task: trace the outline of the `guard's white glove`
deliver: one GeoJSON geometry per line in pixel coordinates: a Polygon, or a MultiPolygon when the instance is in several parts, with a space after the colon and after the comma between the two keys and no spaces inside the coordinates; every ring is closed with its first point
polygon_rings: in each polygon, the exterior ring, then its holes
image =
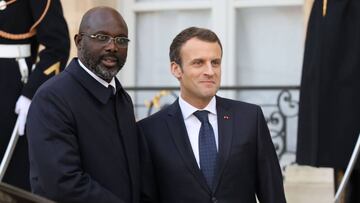
{"type": "Polygon", "coordinates": [[[18,128],[18,132],[20,136],[24,135],[26,120],[30,104],[31,104],[31,100],[28,98],[22,95],[18,98],[18,99],[16,103],[15,109],[15,113],[19,114],[18,115],[18,121],[19,119],[18,128]]]}

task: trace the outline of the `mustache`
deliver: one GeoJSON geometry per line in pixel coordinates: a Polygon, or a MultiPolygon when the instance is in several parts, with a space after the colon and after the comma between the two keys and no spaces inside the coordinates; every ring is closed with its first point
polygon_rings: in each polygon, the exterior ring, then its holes
{"type": "Polygon", "coordinates": [[[117,55],[113,53],[106,53],[108,54],[104,54],[99,57],[99,61],[100,61],[105,58],[107,58],[107,57],[116,59],[117,62],[120,67],[121,68],[122,68],[126,61],[126,59],[124,59],[117,55]]]}
{"type": "Polygon", "coordinates": [[[105,54],[104,54],[99,57],[100,61],[101,60],[105,58],[109,58],[107,57],[111,58],[114,58],[118,61],[120,61],[120,57],[115,54],[109,53],[105,54]]]}

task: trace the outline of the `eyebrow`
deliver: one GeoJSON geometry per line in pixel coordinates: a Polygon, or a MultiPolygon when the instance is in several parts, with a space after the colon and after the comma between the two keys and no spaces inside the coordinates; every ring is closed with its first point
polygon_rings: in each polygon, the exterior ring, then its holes
{"type": "Polygon", "coordinates": [[[101,30],[93,33],[94,34],[98,34],[107,35],[113,37],[128,37],[128,35],[122,33],[114,36],[107,32],[108,31],[103,31],[101,30]]]}

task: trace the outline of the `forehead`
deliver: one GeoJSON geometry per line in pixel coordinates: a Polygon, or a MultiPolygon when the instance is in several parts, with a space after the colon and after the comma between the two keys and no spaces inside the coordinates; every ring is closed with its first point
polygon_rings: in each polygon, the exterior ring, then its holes
{"type": "Polygon", "coordinates": [[[183,60],[186,59],[190,60],[196,58],[221,58],[222,53],[220,45],[216,42],[209,42],[201,40],[197,38],[192,38],[183,44],[183,45],[180,50],[180,54],[183,60]]]}
{"type": "Polygon", "coordinates": [[[87,26],[88,32],[95,33],[106,33],[114,36],[123,35],[127,36],[128,34],[127,26],[122,18],[118,13],[110,11],[105,12],[105,11],[94,12],[90,17],[89,15],[88,28],[87,26]]]}

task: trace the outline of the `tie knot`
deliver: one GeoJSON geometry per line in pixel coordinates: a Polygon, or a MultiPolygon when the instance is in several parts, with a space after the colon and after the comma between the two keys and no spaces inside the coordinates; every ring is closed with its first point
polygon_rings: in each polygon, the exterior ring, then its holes
{"type": "Polygon", "coordinates": [[[201,123],[208,122],[208,113],[210,113],[206,110],[199,110],[193,113],[201,122],[201,123]]]}
{"type": "Polygon", "coordinates": [[[114,95],[115,93],[114,94],[115,90],[114,87],[110,85],[109,84],[108,89],[110,93],[110,95],[114,95]]]}

